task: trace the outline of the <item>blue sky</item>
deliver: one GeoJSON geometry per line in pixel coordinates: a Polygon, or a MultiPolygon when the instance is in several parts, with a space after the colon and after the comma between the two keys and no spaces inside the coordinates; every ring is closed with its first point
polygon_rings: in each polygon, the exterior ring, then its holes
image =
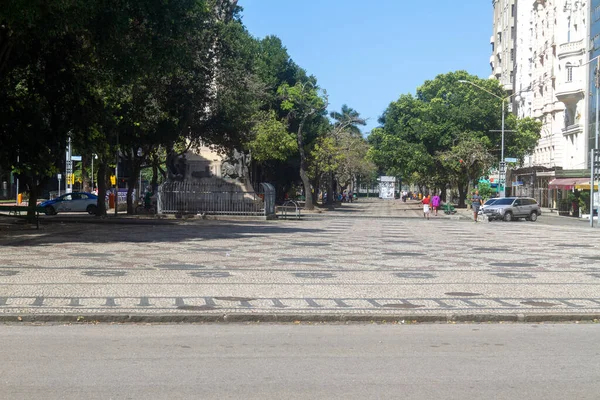
{"type": "Polygon", "coordinates": [[[260,38],[272,34],[280,37],[294,61],[317,78],[320,86],[327,90],[330,102],[330,110],[339,110],[343,104],[347,104],[369,120],[365,133],[377,125],[377,119],[391,102],[404,93],[414,93],[419,85],[439,74],[462,69],[486,79],[490,74],[489,59],[491,52],[489,40],[493,30],[492,3],[488,0],[429,0],[239,0],[239,5],[244,8],[243,21],[252,35],[260,38]]]}

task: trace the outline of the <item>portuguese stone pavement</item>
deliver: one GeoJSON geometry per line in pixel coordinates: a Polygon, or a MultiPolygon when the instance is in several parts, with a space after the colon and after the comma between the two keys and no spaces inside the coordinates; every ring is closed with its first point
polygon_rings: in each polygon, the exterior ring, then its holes
{"type": "Polygon", "coordinates": [[[93,315],[98,314],[278,314],[403,315],[520,314],[534,313],[571,314],[600,313],[600,234],[585,225],[546,224],[543,215],[537,222],[475,223],[466,219],[440,217],[425,221],[414,206],[376,200],[347,205],[344,212],[306,215],[300,220],[251,221],[245,220],[116,220],[99,223],[86,216],[62,223],[47,216],[40,230],[0,230],[0,315],[47,314],[93,315]]]}

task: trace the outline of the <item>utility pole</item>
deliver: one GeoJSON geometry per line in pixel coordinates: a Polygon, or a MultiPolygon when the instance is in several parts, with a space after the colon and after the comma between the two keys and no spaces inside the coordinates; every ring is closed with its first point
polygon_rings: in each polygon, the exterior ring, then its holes
{"type": "Polygon", "coordinates": [[[73,162],[71,156],[72,156],[71,139],[70,135],[68,139],[68,144],[66,154],[66,169],[65,173],[66,177],[66,181],[65,193],[72,193],[73,171],[73,162]]]}
{"type": "MultiPolygon", "coordinates": [[[[600,96],[599,92],[600,86],[600,60],[596,59],[595,79],[596,97],[595,101],[596,105],[595,112],[595,147],[590,152],[590,176],[591,174],[590,183],[590,227],[593,228],[594,204],[595,206],[594,197],[594,185],[598,175],[598,169],[600,166],[598,162],[599,122],[599,112],[600,96]]],[[[599,216],[599,223],[600,221],[600,214],[599,216]]]]}
{"type": "Polygon", "coordinates": [[[501,160],[499,165],[500,169],[500,183],[502,187],[501,197],[504,198],[506,195],[505,187],[506,185],[505,181],[506,173],[506,164],[504,156],[504,152],[505,130],[505,100],[507,99],[502,99],[502,114],[501,131],[502,129],[501,138],[501,160]]]}
{"type": "MultiPolygon", "coordinates": [[[[20,205],[19,202],[19,178],[17,174],[16,183],[16,204],[17,206],[20,205]]],[[[17,154],[17,168],[20,160],[19,154],[17,154]]]]}
{"type": "Polygon", "coordinates": [[[119,154],[119,134],[117,131],[116,142],[116,156],[115,177],[115,206],[114,215],[117,216],[118,214],[118,198],[119,192],[118,194],[119,180],[118,172],[119,154]]]}

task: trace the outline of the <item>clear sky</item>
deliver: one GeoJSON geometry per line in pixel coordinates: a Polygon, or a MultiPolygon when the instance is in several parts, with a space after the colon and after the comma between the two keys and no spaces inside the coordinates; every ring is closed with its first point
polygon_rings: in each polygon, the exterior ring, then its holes
{"type": "Polygon", "coordinates": [[[491,54],[489,40],[493,30],[493,10],[491,0],[292,0],[238,0],[243,9],[243,21],[252,35],[260,38],[271,34],[280,37],[294,61],[317,78],[319,85],[328,91],[331,110],[339,110],[343,104],[347,104],[369,120],[365,132],[378,125],[377,120],[389,104],[405,93],[414,93],[423,82],[439,74],[462,69],[486,79],[490,74],[489,58],[491,54]]]}

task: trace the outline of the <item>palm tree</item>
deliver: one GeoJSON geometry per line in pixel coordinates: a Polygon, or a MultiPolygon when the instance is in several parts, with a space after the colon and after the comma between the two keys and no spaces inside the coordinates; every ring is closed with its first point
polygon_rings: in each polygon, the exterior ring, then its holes
{"type": "MultiPolygon", "coordinates": [[[[365,126],[367,121],[359,116],[361,115],[357,111],[345,104],[341,107],[341,112],[333,111],[330,113],[330,117],[334,120],[332,127],[331,134],[336,142],[336,145],[341,135],[345,133],[354,136],[363,136],[358,126],[360,125],[365,126]]],[[[333,172],[331,172],[329,178],[327,204],[331,206],[333,204],[334,180],[333,172]]]]}
{"type": "Polygon", "coordinates": [[[348,106],[349,105],[344,104],[341,109],[341,112],[333,111],[330,113],[330,117],[335,121],[333,125],[333,134],[345,132],[349,133],[360,136],[361,132],[358,125],[366,126],[366,121],[360,117],[359,113],[355,110],[348,106]]]}

